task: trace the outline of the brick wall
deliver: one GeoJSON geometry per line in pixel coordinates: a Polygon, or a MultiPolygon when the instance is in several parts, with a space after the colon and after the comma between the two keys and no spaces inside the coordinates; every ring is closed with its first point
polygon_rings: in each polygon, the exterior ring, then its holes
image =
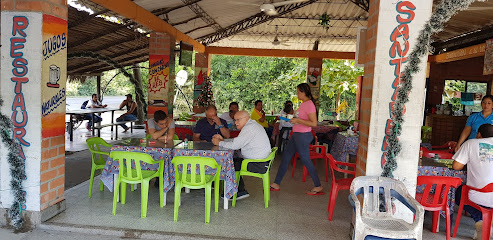
{"type": "Polygon", "coordinates": [[[24,11],[28,12],[30,11],[37,12],[41,12],[51,15],[67,20],[68,18],[67,0],[54,0],[38,1],[16,0],[1,0],[1,10],[9,10],[24,11]]]}
{"type": "MultiPolygon", "coordinates": [[[[167,63],[169,67],[169,72],[167,77],[168,99],[163,99],[158,95],[149,92],[150,97],[149,99],[155,98],[159,99],[166,100],[170,106],[173,104],[175,74],[174,70],[175,66],[175,38],[168,34],[159,32],[154,32],[150,34],[149,43],[149,55],[169,56],[169,62],[167,63]]],[[[172,115],[172,108],[157,106],[148,105],[147,118],[152,118],[155,111],[162,110],[172,115]]]]}
{"type": "Polygon", "coordinates": [[[371,106],[373,87],[373,80],[375,64],[375,56],[377,35],[377,31],[379,0],[370,0],[370,5],[367,29],[366,50],[365,58],[366,62],[364,68],[364,79],[362,84],[360,112],[359,137],[359,143],[356,164],[357,162],[356,175],[359,176],[366,175],[366,168],[368,148],[369,127],[371,115],[371,106]]]}
{"type": "Polygon", "coordinates": [[[40,173],[40,198],[41,210],[42,210],[59,202],[64,199],[65,166],[65,135],[42,139],[42,149],[40,173]]]}

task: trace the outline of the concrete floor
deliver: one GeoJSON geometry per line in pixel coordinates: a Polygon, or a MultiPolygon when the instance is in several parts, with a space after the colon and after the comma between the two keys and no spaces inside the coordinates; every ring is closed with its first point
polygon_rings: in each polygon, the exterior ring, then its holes
{"type": "MultiPolygon", "coordinates": [[[[39,227],[48,231],[62,231],[75,232],[79,234],[89,234],[87,239],[93,239],[90,234],[110,235],[115,237],[153,239],[201,238],[274,239],[349,239],[351,215],[352,210],[347,199],[348,191],[340,191],[337,202],[332,223],[328,221],[327,205],[329,196],[330,182],[322,182],[326,194],[322,196],[309,196],[304,193],[313,187],[310,177],[306,183],[301,182],[301,166],[298,166],[295,177],[291,179],[290,168],[283,181],[281,192],[272,192],[269,208],[264,208],[261,180],[247,177],[245,181],[250,197],[237,202],[236,207],[225,210],[220,207],[219,212],[211,212],[211,224],[204,224],[204,190],[193,190],[187,194],[182,192],[182,204],[180,208],[178,222],[173,222],[173,192],[168,193],[167,206],[160,209],[158,191],[155,187],[150,188],[147,218],[140,219],[140,187],[136,192],[127,191],[127,205],[118,204],[116,217],[111,214],[113,194],[106,188],[103,193],[99,191],[98,181],[95,181],[92,198],[88,199],[88,180],[65,191],[67,210],[39,227]]],[[[445,221],[441,218],[440,232],[435,234],[431,233],[431,214],[426,214],[423,235],[423,239],[445,239],[445,221]]],[[[473,220],[468,217],[463,217],[457,239],[470,239],[474,233],[473,220]]],[[[90,164],[88,169],[83,169],[67,160],[67,179],[71,179],[78,171],[88,179],[90,164]],[[75,168],[74,175],[69,173],[71,168],[75,168]]],[[[82,162],[86,164],[91,160],[88,150],[73,154],[75,161],[82,162]]],[[[271,179],[275,178],[280,160],[279,155],[272,166],[271,179]]],[[[319,176],[324,180],[324,172],[319,168],[319,176]]],[[[321,162],[316,166],[323,166],[321,162]]]]}

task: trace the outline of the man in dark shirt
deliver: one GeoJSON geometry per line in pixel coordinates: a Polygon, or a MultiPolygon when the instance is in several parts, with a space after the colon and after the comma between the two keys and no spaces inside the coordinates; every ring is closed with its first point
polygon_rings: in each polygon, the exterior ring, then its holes
{"type": "Polygon", "coordinates": [[[217,108],[213,105],[207,107],[206,112],[206,118],[199,120],[196,125],[193,137],[193,141],[205,141],[212,142],[212,137],[216,134],[220,134],[224,138],[230,138],[230,133],[227,127],[227,122],[217,116],[217,108]]]}

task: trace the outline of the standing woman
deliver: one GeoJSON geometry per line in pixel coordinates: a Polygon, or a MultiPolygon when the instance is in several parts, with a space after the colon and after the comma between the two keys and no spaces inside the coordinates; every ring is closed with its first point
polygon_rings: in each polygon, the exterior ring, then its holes
{"type": "Polygon", "coordinates": [[[307,169],[314,183],[314,188],[305,194],[312,195],[323,195],[322,188],[317,172],[309,156],[309,145],[313,139],[313,136],[311,132],[311,128],[317,126],[316,108],[312,100],[313,99],[309,85],[306,83],[302,83],[297,86],[297,98],[303,102],[296,112],[297,116],[289,121],[293,124],[293,135],[289,140],[283,154],[281,165],[279,167],[275,181],[271,185],[271,191],[280,191],[280,184],[288,168],[291,159],[294,155],[297,152],[301,160],[307,169]]]}
{"type": "Polygon", "coordinates": [[[458,151],[462,143],[469,139],[473,139],[476,138],[477,132],[479,127],[483,124],[493,124],[493,95],[487,95],[483,97],[481,104],[482,111],[471,115],[467,120],[466,125],[461,134],[458,142],[455,149],[456,153],[458,151]]]}

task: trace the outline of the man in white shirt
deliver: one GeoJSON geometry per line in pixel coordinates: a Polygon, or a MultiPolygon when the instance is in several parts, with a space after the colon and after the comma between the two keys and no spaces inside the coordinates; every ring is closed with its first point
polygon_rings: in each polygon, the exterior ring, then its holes
{"type": "MultiPolygon", "coordinates": [[[[86,107],[87,108],[104,108],[108,106],[106,105],[102,105],[102,103],[98,100],[97,95],[98,94],[93,94],[91,98],[91,99],[86,107]]],[[[94,117],[94,123],[97,123],[102,121],[102,119],[99,115],[95,114],[87,114],[85,119],[89,120],[90,121],[86,124],[86,128],[91,131],[92,123],[93,125],[92,120],[94,117]]]]}
{"type": "Polygon", "coordinates": [[[225,120],[226,120],[227,124],[235,124],[234,122],[234,118],[235,114],[239,111],[239,106],[237,102],[231,102],[229,106],[229,112],[227,112],[223,113],[220,117],[221,118],[225,120]]]}
{"type": "MultiPolygon", "coordinates": [[[[477,137],[476,139],[471,139],[465,142],[454,156],[453,169],[458,170],[462,170],[467,163],[467,185],[477,188],[482,188],[491,183],[493,183],[493,125],[489,124],[484,124],[479,127],[477,137]]],[[[469,199],[475,203],[482,206],[492,208],[493,206],[493,193],[482,193],[474,191],[469,191],[469,199]]],[[[475,222],[476,232],[474,239],[477,237],[481,238],[482,234],[482,213],[477,209],[467,205],[465,205],[463,209],[470,213],[475,222]]],[[[462,185],[456,190],[456,203],[460,204],[461,193],[462,185]]]]}
{"type": "MultiPolygon", "coordinates": [[[[241,131],[236,138],[224,140],[222,136],[218,134],[213,136],[212,141],[215,145],[226,148],[236,150],[241,150],[241,158],[235,158],[234,161],[235,169],[240,170],[243,158],[246,159],[264,159],[268,157],[271,152],[269,139],[263,127],[254,120],[250,119],[248,111],[240,111],[235,114],[234,119],[236,126],[241,131]]],[[[246,166],[248,171],[256,173],[265,173],[269,165],[269,162],[259,162],[255,163],[250,163],[246,166]]],[[[243,179],[239,179],[237,200],[250,196],[244,187],[243,179]]]]}

